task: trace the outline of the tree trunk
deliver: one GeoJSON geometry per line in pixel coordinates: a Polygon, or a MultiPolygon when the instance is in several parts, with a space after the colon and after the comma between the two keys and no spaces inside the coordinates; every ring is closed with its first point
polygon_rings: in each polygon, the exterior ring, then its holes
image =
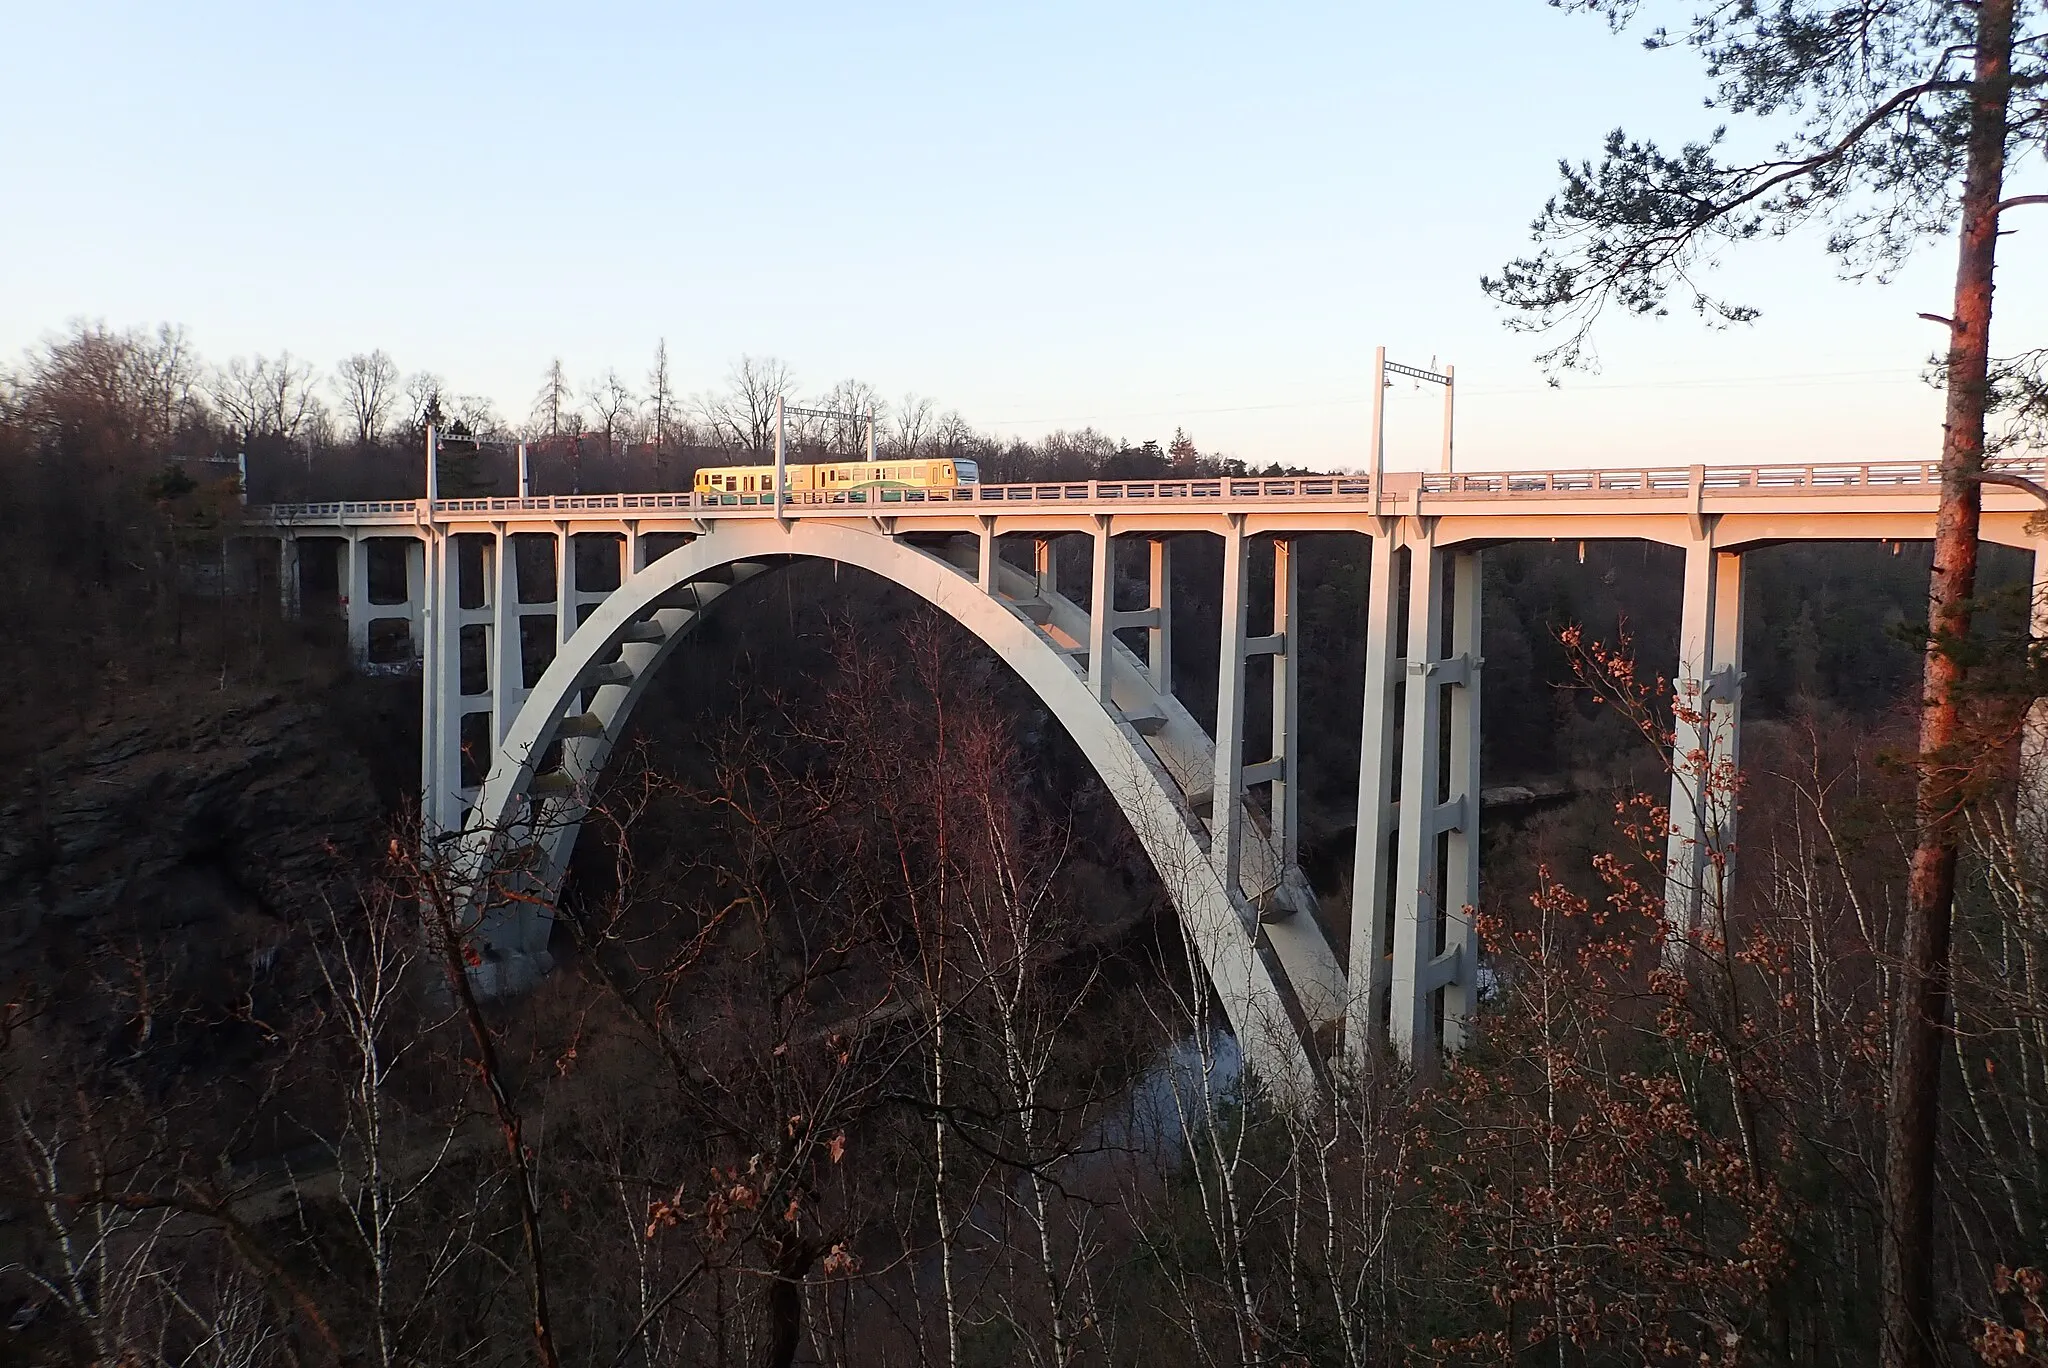
{"type": "Polygon", "coordinates": [[[1942,480],[1929,598],[1929,640],[1925,657],[1916,812],[1919,830],[1912,865],[1894,1017],[1884,1174],[1886,1231],[1881,1263],[1882,1363],[1887,1368],[1932,1368],[1939,1358],[1933,1325],[1934,1195],[1942,1060],[1950,1016],[1949,963],[1957,857],[1956,808],[1968,758],[1958,754],[1963,660],[1958,648],[1970,630],[1978,557],[1989,350],[1997,228],[2007,128],[2014,0],[1985,0],[1979,9],[1958,264],[1948,361],[1942,480]]]}

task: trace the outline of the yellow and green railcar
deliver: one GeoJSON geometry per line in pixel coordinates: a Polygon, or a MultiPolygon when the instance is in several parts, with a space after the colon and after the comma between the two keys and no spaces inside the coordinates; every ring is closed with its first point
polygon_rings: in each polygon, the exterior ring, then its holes
{"type": "MultiPolygon", "coordinates": [[[[978,468],[972,460],[911,460],[802,464],[785,464],[785,497],[791,502],[890,502],[927,497],[931,491],[945,491],[978,484],[978,468]]],[[[774,466],[768,465],[701,468],[696,472],[693,489],[705,501],[748,505],[774,503],[774,466]]]]}

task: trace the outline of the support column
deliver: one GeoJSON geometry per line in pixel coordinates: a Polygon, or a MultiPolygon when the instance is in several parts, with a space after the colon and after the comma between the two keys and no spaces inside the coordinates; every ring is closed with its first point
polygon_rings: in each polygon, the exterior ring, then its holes
{"type": "Polygon", "coordinates": [[[460,745],[463,702],[461,692],[459,586],[459,556],[453,539],[436,528],[422,545],[427,586],[423,607],[422,730],[422,818],[427,840],[461,828],[462,818],[460,745]]]}
{"type": "Polygon", "coordinates": [[[1424,967],[1435,956],[1439,843],[1433,818],[1439,797],[1441,766],[1439,744],[1441,689],[1435,677],[1441,626],[1443,588],[1440,555],[1427,539],[1411,547],[1404,721],[1396,862],[1398,874],[1393,911],[1393,947],[1389,992],[1389,1036],[1398,1054],[1420,1069],[1434,1063],[1436,1040],[1433,997],[1424,967]]]}
{"type": "Polygon", "coordinates": [[[996,591],[997,546],[994,530],[995,520],[991,517],[984,516],[979,518],[977,581],[983,593],[993,595],[996,591]]]}
{"type": "Polygon", "coordinates": [[[1346,1045],[1356,1062],[1383,1039],[1390,981],[1388,950],[1392,935],[1392,878],[1394,867],[1395,796],[1392,791],[1399,701],[1397,546],[1392,520],[1382,520],[1371,542],[1366,612],[1364,697],[1356,816],[1348,973],[1352,996],[1346,1028],[1346,1045]]]}
{"type": "Polygon", "coordinates": [[[1162,696],[1172,696],[1171,641],[1171,541],[1161,535],[1149,543],[1148,609],[1154,616],[1148,631],[1148,671],[1153,690],[1162,696]]]}
{"type": "Polygon", "coordinates": [[[301,548],[295,535],[288,531],[279,537],[279,607],[281,616],[287,619],[298,619],[301,614],[301,548]]]}
{"type": "Polygon", "coordinates": [[[410,647],[416,659],[424,663],[426,647],[425,625],[427,601],[430,591],[430,570],[427,540],[422,536],[416,536],[406,543],[406,600],[410,647]]]}
{"type": "Polygon", "coordinates": [[[574,535],[567,522],[557,521],[556,526],[556,607],[558,649],[565,647],[579,624],[579,612],[574,535]]]}
{"type": "Polygon", "coordinates": [[[1477,978],[1477,955],[1469,910],[1478,895],[1479,779],[1479,626],[1480,556],[1476,550],[1436,550],[1431,528],[1411,551],[1408,641],[1394,912],[1394,951],[1390,979],[1390,1037],[1397,1050],[1418,1070],[1433,1068],[1440,1047],[1460,1046],[1477,978]],[[1448,589],[1452,616],[1446,640],[1443,610],[1448,589]],[[1447,707],[1450,735],[1446,746],[1442,731],[1447,707]],[[1440,992],[1443,1024],[1440,1039],[1437,1025],[1440,992]]]}
{"type": "Polygon", "coordinates": [[[369,539],[352,530],[341,552],[344,561],[341,578],[342,604],[346,621],[347,645],[350,659],[359,671],[367,665],[369,625],[372,616],[369,585],[369,539]]]}
{"type": "Polygon", "coordinates": [[[1094,533],[1091,584],[1088,680],[1090,691],[1101,704],[1108,705],[1111,697],[1111,655],[1114,577],[1110,518],[1098,515],[1094,533]]]}
{"type": "Polygon", "coordinates": [[[1444,807],[1455,809],[1456,823],[1447,830],[1441,954],[1450,961],[1455,972],[1444,982],[1443,1043],[1446,1050],[1458,1050],[1465,1042],[1465,1024],[1476,1005],[1478,950],[1471,914],[1479,899],[1481,758],[1480,743],[1482,658],[1480,653],[1481,553],[1471,550],[1458,552],[1452,559],[1449,588],[1452,596],[1449,654],[1453,677],[1448,700],[1450,730],[1446,768],[1450,795],[1444,807]]]}
{"type": "Polygon", "coordinates": [[[1685,949],[1705,916],[1718,916],[1729,870],[1726,860],[1734,838],[1741,677],[1742,585],[1741,553],[1716,549],[1704,538],[1687,547],[1678,670],[1673,686],[1674,726],[1665,921],[1665,964],[1681,968],[1685,949]]]}
{"type": "Polygon", "coordinates": [[[1243,764],[1242,753],[1247,605],[1245,593],[1245,539],[1243,515],[1231,514],[1223,538],[1222,604],[1214,768],[1211,792],[1211,860],[1233,898],[1241,893],[1240,875],[1243,835],[1243,764]]]}
{"type": "Polygon", "coordinates": [[[1298,745],[1294,733],[1298,702],[1299,673],[1294,660],[1298,643],[1298,560],[1291,539],[1274,540],[1274,600],[1272,633],[1279,647],[1272,655],[1271,761],[1276,771],[1270,787],[1269,809],[1282,887],[1299,862],[1298,745]]]}
{"type": "Polygon", "coordinates": [[[1037,589],[1041,598],[1058,592],[1056,547],[1052,537],[1040,536],[1034,542],[1034,570],[1037,589]]]}
{"type": "Polygon", "coordinates": [[[506,525],[498,524],[493,544],[493,572],[490,585],[491,626],[491,659],[489,673],[493,719],[494,745],[501,745],[525,699],[516,546],[506,525]]]}

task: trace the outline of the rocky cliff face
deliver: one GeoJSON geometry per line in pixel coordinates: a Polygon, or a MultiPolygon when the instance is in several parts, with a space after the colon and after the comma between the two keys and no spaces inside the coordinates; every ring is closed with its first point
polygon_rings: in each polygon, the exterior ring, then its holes
{"type": "Polygon", "coordinates": [[[343,907],[354,881],[381,845],[386,812],[364,756],[328,707],[263,693],[114,720],[55,745],[15,781],[15,797],[0,809],[0,977],[15,1000],[32,1002],[91,1037],[135,1018],[143,1000],[194,1019],[251,1013],[298,927],[330,898],[343,907]]]}

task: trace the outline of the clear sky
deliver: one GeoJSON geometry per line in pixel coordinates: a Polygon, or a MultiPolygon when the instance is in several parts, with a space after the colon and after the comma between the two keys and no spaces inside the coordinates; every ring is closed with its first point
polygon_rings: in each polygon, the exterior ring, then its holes
{"type": "MultiPolygon", "coordinates": [[[[985,429],[1028,434],[1089,423],[1137,441],[1187,428],[1204,450],[1323,465],[1365,460],[1369,362],[1377,343],[1399,361],[1458,365],[1460,466],[1933,457],[1939,408],[1917,374],[1941,335],[1915,312],[1947,312],[1953,245],[1937,242],[1890,287],[1838,283],[1816,239],[1753,246],[1731,261],[1718,283],[1765,313],[1752,327],[1712,334],[1687,316],[1603,327],[1604,373],[1552,391],[1475,282],[1521,248],[1562,155],[1589,156],[1615,123],[1671,141],[1708,127],[1697,65],[1533,0],[1217,6],[1117,3],[712,6],[683,3],[43,3],[0,1],[0,351],[13,353],[76,316],[120,325],[183,322],[209,357],[287,349],[321,364],[377,346],[523,418],[551,356],[585,380],[614,365],[637,382],[664,335],[683,391],[710,389],[741,352],[782,356],[815,391],[847,376],[933,396],[985,429]]],[[[2042,344],[2048,279],[2031,210],[2003,249],[2001,349],[2042,344]]],[[[1397,465],[1429,459],[1439,400],[1401,388],[1392,410],[1397,465]]]]}

